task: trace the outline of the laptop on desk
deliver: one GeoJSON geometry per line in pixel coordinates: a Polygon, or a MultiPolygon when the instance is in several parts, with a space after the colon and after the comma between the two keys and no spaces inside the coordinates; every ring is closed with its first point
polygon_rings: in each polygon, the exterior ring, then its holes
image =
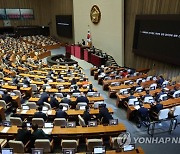
{"type": "Polygon", "coordinates": [[[43,148],[32,148],[32,154],[43,154],[43,148]]]}
{"type": "Polygon", "coordinates": [[[44,128],[53,128],[53,123],[49,122],[45,122],[44,124],[44,128]]]}
{"type": "Polygon", "coordinates": [[[98,147],[94,147],[94,154],[105,154],[106,153],[105,146],[96,146],[98,147]]]}
{"type": "Polygon", "coordinates": [[[1,152],[3,154],[13,154],[13,148],[3,148],[1,152]]]}
{"type": "Polygon", "coordinates": [[[30,109],[29,106],[25,105],[22,105],[22,109],[25,110],[29,110],[30,109]]]}
{"type": "Polygon", "coordinates": [[[88,121],[88,127],[96,127],[97,125],[97,121],[93,120],[95,121],[88,121]]]}

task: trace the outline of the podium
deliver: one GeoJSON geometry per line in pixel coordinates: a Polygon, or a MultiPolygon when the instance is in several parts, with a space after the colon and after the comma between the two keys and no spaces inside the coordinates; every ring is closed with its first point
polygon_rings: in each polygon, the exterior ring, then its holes
{"type": "Polygon", "coordinates": [[[81,59],[81,46],[77,45],[75,45],[74,48],[74,56],[77,58],[81,59]]]}
{"type": "Polygon", "coordinates": [[[96,66],[98,67],[105,64],[105,58],[94,54],[91,54],[91,63],[96,66]]]}
{"type": "Polygon", "coordinates": [[[84,60],[88,62],[91,62],[91,53],[92,52],[88,51],[88,49],[84,49],[84,60]]]}
{"type": "Polygon", "coordinates": [[[74,55],[74,47],[75,49],[74,45],[71,45],[71,55],[74,55]]]}

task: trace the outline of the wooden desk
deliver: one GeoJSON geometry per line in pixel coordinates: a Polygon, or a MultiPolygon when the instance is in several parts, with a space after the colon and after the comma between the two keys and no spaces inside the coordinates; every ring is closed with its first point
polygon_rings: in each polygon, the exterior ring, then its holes
{"type": "Polygon", "coordinates": [[[109,90],[108,93],[110,98],[116,94],[116,92],[120,90],[121,89],[126,89],[131,88],[137,86],[137,84],[135,83],[131,85],[125,85],[123,84],[119,86],[109,86],[109,90]]]}
{"type": "Polygon", "coordinates": [[[104,101],[104,98],[101,96],[97,97],[87,97],[89,101],[89,103],[93,103],[99,101],[104,101]]]}
{"type": "MultiPolygon", "coordinates": [[[[89,104],[93,104],[95,102],[100,101],[104,101],[104,99],[101,95],[100,97],[87,97],[89,101],[89,104]]],[[[28,101],[31,102],[37,102],[40,98],[31,97],[28,101]]],[[[69,98],[71,99],[71,102],[76,102],[76,99],[78,98],[73,97],[69,98]]],[[[61,98],[57,98],[57,99],[60,103],[61,99],[61,98]]],[[[50,102],[50,97],[49,100],[50,102]]]]}
{"type": "Polygon", "coordinates": [[[6,119],[5,116],[4,108],[2,107],[0,107],[0,115],[3,121],[4,120],[6,119]]]}
{"type": "Polygon", "coordinates": [[[15,76],[15,72],[9,70],[4,68],[3,71],[4,73],[12,76],[15,76]]]}
{"type": "Polygon", "coordinates": [[[42,76],[38,75],[27,74],[21,73],[18,75],[31,78],[38,78],[45,79],[47,77],[45,76],[40,75],[42,76]]]}
{"type": "MultiPolygon", "coordinates": [[[[61,93],[73,93],[73,91],[69,88],[65,89],[60,90],[60,92],[61,93]]],[[[49,92],[47,93],[58,93],[59,91],[58,89],[53,88],[45,91],[49,92]]],[[[88,88],[79,88],[79,91],[85,93],[89,92],[88,91],[88,88]]],[[[93,88],[96,93],[97,91],[97,89],[95,88],[93,88]]],[[[41,91],[43,91],[42,89],[41,91]]]]}
{"type": "Polygon", "coordinates": [[[91,67],[93,68],[90,68],[90,75],[93,76],[94,76],[94,71],[97,71],[99,69],[95,67],[91,67]]]}
{"type": "MultiPolygon", "coordinates": [[[[85,110],[80,110],[70,109],[66,111],[66,112],[68,116],[74,116],[83,115],[84,111],[85,110]]],[[[29,109],[31,110],[27,110],[27,111],[25,114],[23,110],[18,111],[17,114],[21,114],[21,115],[26,117],[30,117],[34,116],[34,113],[39,111],[35,110],[37,109],[29,109]]],[[[99,113],[99,109],[95,109],[91,108],[89,111],[90,114],[93,115],[98,115],[99,113]]],[[[48,116],[55,116],[56,112],[56,110],[52,109],[54,110],[50,110],[47,112],[48,116]]],[[[109,113],[113,114],[113,110],[112,108],[108,108],[109,112],[109,113]]],[[[0,107],[0,111],[1,113],[1,109],[0,107]]]]}
{"type": "Polygon", "coordinates": [[[119,133],[127,131],[126,130],[126,128],[124,124],[120,123],[117,125],[111,126],[107,126],[99,125],[96,127],[86,127],[78,126],[75,128],[61,128],[57,126],[54,127],[52,131],[52,135],[57,135],[61,137],[63,136],[72,135],[76,136],[77,135],[88,137],[86,136],[90,135],[95,134],[99,136],[106,135],[118,134],[119,136],[119,133]]]}
{"type": "MultiPolygon", "coordinates": [[[[120,123],[117,125],[111,126],[107,125],[109,126],[98,125],[97,127],[86,127],[78,126],[74,128],[62,128],[58,126],[54,126],[50,135],[57,136],[58,134],[58,136],[63,138],[64,137],[74,137],[72,136],[81,137],[87,137],[93,135],[103,136],[110,135],[118,135],[122,132],[125,132],[126,130],[126,128],[124,124],[120,123]]],[[[12,126],[6,131],[8,132],[3,132],[1,131],[5,128],[4,126],[0,126],[0,137],[3,136],[13,135],[17,134],[18,127],[16,126],[12,126]]]]}
{"type": "MultiPolygon", "coordinates": [[[[173,99],[169,99],[165,101],[161,101],[161,104],[163,104],[163,109],[168,108],[174,107],[175,106],[180,105],[180,98],[171,98],[173,99]]],[[[134,107],[135,106],[128,106],[127,111],[127,118],[130,120],[132,112],[136,110],[134,107]]],[[[144,104],[143,106],[146,108],[150,109],[151,108],[150,104],[144,104]]]]}
{"type": "MultiPolygon", "coordinates": [[[[30,97],[28,101],[31,102],[36,102],[41,98],[30,97]]],[[[76,98],[74,97],[69,98],[71,99],[71,102],[76,102],[76,98]]],[[[57,98],[57,99],[60,103],[61,99],[61,98],[57,98]]],[[[49,100],[50,102],[50,97],[49,100]]]]}
{"type": "MultiPolygon", "coordinates": [[[[118,107],[120,102],[122,102],[122,100],[128,98],[129,96],[129,94],[124,95],[120,94],[117,92],[116,95],[117,96],[116,105],[118,107]]],[[[152,90],[150,91],[150,95],[154,96],[155,94],[161,92],[162,89],[158,88],[159,89],[152,90]]],[[[147,92],[143,91],[139,93],[134,93],[134,96],[137,97],[145,96],[147,94],[145,93],[147,92]]],[[[168,86],[166,87],[170,90],[174,88],[174,86],[168,86]]],[[[174,85],[178,87],[180,85],[178,84],[174,85]]]]}
{"type": "MultiPolygon", "coordinates": [[[[32,88],[30,87],[26,87],[28,88],[21,87],[20,90],[21,92],[27,94],[31,96],[32,94],[32,88]]],[[[17,86],[16,86],[2,85],[2,88],[9,90],[17,90],[17,86]]]]}
{"type": "Polygon", "coordinates": [[[138,147],[135,149],[131,151],[123,152],[117,152],[114,150],[112,150],[106,151],[106,154],[145,154],[142,148],[140,147],[138,147]],[[137,148],[138,150],[139,152],[136,151],[137,148]]]}
{"type": "Polygon", "coordinates": [[[139,78],[144,78],[148,76],[146,74],[142,74],[144,75],[135,76],[127,78],[127,77],[120,79],[107,80],[103,80],[103,90],[107,90],[108,89],[108,85],[109,85],[113,82],[121,82],[121,83],[127,80],[137,80],[139,78]]]}

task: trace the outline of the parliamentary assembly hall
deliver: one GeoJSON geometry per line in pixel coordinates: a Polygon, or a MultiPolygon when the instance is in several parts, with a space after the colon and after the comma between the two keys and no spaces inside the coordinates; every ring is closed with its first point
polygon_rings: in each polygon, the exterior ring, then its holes
{"type": "Polygon", "coordinates": [[[30,154],[44,154],[48,153],[55,154],[136,154],[180,154],[180,148],[180,0],[175,0],[0,0],[0,153],[5,154],[25,153],[30,154]]]}

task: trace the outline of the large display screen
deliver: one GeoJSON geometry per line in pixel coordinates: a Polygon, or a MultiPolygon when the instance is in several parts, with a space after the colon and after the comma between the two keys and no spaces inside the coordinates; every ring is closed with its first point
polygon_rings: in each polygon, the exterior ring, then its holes
{"type": "Polygon", "coordinates": [[[58,35],[63,37],[72,38],[72,15],[56,15],[56,25],[57,33],[58,35]]]}
{"type": "Polygon", "coordinates": [[[20,9],[21,17],[21,18],[26,19],[33,19],[34,17],[33,9],[20,9]]]}
{"type": "Polygon", "coordinates": [[[6,16],[5,9],[0,9],[0,19],[6,19],[6,16]]]}
{"type": "Polygon", "coordinates": [[[20,19],[21,18],[20,9],[6,9],[6,15],[8,19],[20,19]]]}
{"type": "Polygon", "coordinates": [[[143,56],[160,61],[177,65],[180,65],[180,15],[140,15],[136,16],[134,35],[133,49],[134,53],[143,56]]]}

